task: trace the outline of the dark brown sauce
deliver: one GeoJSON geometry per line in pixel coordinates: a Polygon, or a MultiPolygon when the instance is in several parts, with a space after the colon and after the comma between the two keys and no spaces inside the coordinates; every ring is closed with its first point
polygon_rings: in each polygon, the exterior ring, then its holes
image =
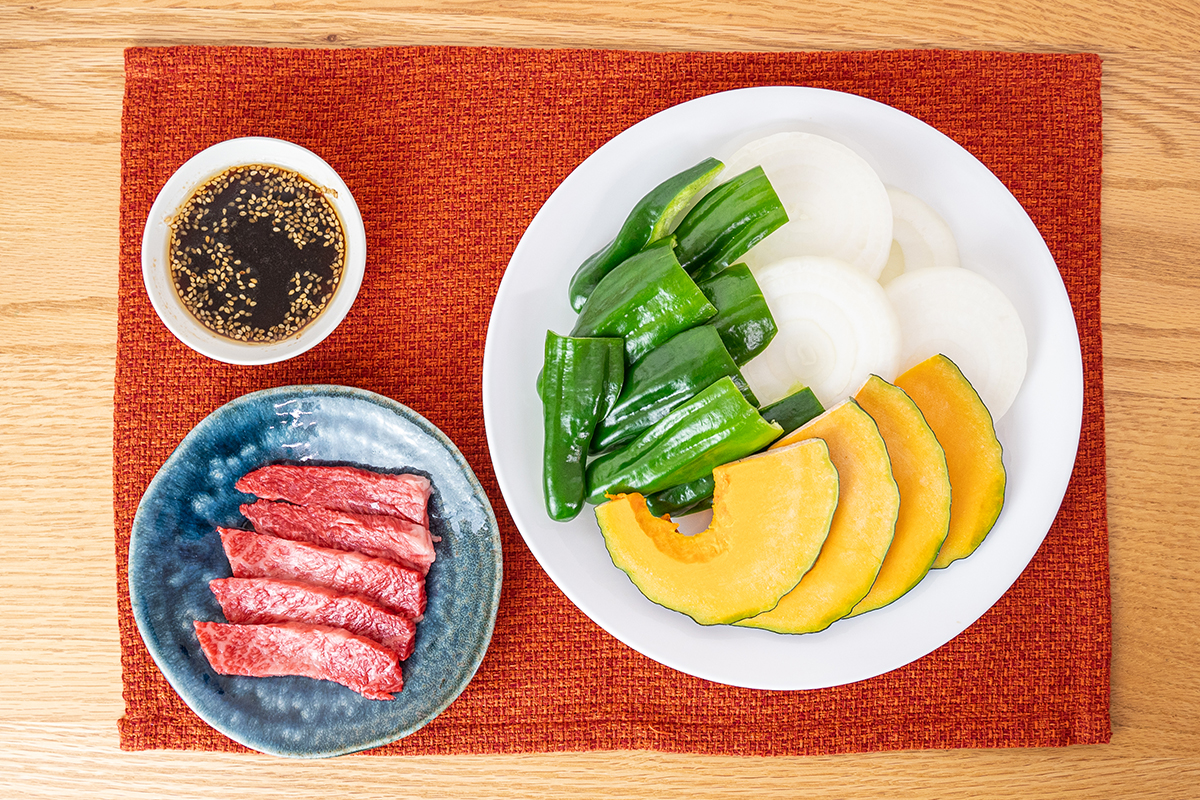
{"type": "Polygon", "coordinates": [[[236,340],[260,343],[277,342],[295,335],[322,312],[335,292],[345,262],[345,236],[339,216],[320,188],[297,173],[273,166],[245,165],[225,171],[197,189],[171,220],[170,267],[177,294],[190,313],[215,333],[236,340]]]}

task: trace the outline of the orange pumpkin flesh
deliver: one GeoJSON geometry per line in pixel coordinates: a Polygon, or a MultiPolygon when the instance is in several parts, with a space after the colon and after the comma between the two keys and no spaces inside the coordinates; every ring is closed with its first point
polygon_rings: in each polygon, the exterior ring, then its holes
{"type": "Polygon", "coordinates": [[[885,606],[907,593],[928,573],[947,535],[951,510],[951,486],[944,451],[917,407],[904,391],[876,376],[872,376],[854,398],[875,421],[888,450],[893,474],[899,490],[900,502],[894,537],[875,582],[866,597],[856,605],[849,616],[853,616],[885,606]]]}
{"type": "Polygon", "coordinates": [[[949,531],[933,566],[940,569],[972,554],[995,524],[1003,505],[1006,481],[1000,444],[996,436],[991,416],[974,389],[954,363],[943,355],[937,355],[917,364],[898,378],[895,383],[909,395],[920,410],[944,449],[952,491],[949,531]]]}
{"type": "Polygon", "coordinates": [[[782,447],[794,441],[816,437],[826,441],[831,459],[838,472],[841,489],[828,536],[815,564],[795,588],[770,611],[736,624],[784,633],[819,632],[849,613],[870,591],[892,540],[900,501],[886,447],[872,418],[852,400],[845,400],[785,437],[772,447],[782,447]]]}
{"type": "Polygon", "coordinates": [[[825,540],[838,499],[839,480],[824,442],[812,439],[743,459],[714,469],[713,522],[707,530],[693,536],[682,535],[669,517],[653,517],[640,494],[616,495],[596,508],[596,516],[612,560],[650,601],[689,615],[701,625],[730,623],[774,607],[781,597],[794,587],[813,564],[825,540]]]}

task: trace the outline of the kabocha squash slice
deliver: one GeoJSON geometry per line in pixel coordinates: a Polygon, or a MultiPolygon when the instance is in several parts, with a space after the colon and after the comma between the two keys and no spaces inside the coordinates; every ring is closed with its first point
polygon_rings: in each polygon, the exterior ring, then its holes
{"type": "Polygon", "coordinates": [[[848,614],[869,592],[892,541],[899,505],[899,495],[891,470],[887,448],[873,419],[852,400],[845,400],[782,439],[777,446],[812,437],[823,439],[828,445],[830,457],[839,475],[839,498],[828,535],[817,561],[796,587],[771,610],[735,624],[783,633],[819,632],[848,614]]]}
{"type": "Polygon", "coordinates": [[[811,568],[826,538],[838,499],[839,480],[825,443],[814,439],[757,454],[716,468],[712,524],[708,529],[691,537],[680,533],[668,516],[653,517],[641,494],[618,494],[596,508],[596,516],[614,564],[629,575],[636,587],[652,602],[686,614],[702,625],[730,623],[772,608],[811,568]]]}
{"type": "Polygon", "coordinates": [[[855,400],[875,421],[888,450],[893,475],[899,491],[900,503],[893,539],[875,582],[866,597],[857,604],[849,616],[854,616],[890,604],[913,588],[929,571],[947,535],[951,508],[951,486],[944,451],[917,406],[904,391],[876,376],[871,376],[855,396],[855,400]]]}
{"type": "Polygon", "coordinates": [[[1006,475],[1002,460],[1002,448],[996,436],[991,415],[969,382],[955,364],[944,355],[936,355],[918,364],[897,378],[895,383],[911,397],[921,411],[945,451],[952,491],[949,532],[934,563],[936,569],[973,554],[997,521],[1004,502],[1006,475]]]}

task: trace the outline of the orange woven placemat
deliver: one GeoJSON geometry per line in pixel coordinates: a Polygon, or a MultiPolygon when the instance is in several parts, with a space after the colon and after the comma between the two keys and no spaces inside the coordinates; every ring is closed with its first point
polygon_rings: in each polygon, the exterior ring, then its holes
{"type": "Polygon", "coordinates": [[[293,50],[187,47],[128,50],[123,120],[119,320],[114,423],[114,489],[118,603],[126,713],[119,723],[122,747],[243,750],[194,716],[159,674],[140,639],[131,616],[126,571],[130,527],[137,503],[155,472],[186,433],[209,412],[245,392],[293,383],[340,383],[389,395],[426,416],[458,444],[487,489],[501,524],[506,563],[502,600],[491,647],[474,681],[448,710],[419,732],[376,753],[478,753],[629,748],[701,753],[779,755],[922,748],[1061,745],[1107,741],[1110,637],[1100,323],[1101,64],[1096,56],[935,51],[824,53],[679,53],[431,47],[354,50],[293,50]],[[624,127],[674,104],[720,90],[767,84],[807,85],[858,93],[913,114],[954,138],[992,169],[1029,211],[1061,269],[1079,325],[1085,370],[1084,426],[1079,458],[1060,514],[1030,567],[991,611],[952,642],[903,669],[857,684],[810,692],[765,692],[724,687],[672,671],[630,650],[594,625],[558,591],[523,544],[497,489],[483,430],[480,390],[484,336],[494,295],[511,252],[541,203],[578,163],[624,127]],[[349,317],[327,341],[301,357],[275,366],[235,367],[205,359],[179,344],[157,319],[141,287],[139,247],[142,226],[158,189],[186,158],[219,140],[246,135],[278,136],[305,145],[329,161],[349,185],[365,216],[370,257],[364,286],[349,317]]]}

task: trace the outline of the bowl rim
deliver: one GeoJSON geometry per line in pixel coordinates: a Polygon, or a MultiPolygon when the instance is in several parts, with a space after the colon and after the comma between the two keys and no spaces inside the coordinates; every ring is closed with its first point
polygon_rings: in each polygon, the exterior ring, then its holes
{"type": "Polygon", "coordinates": [[[329,336],[345,318],[357,297],[366,269],[366,235],[361,213],[347,185],[329,164],[312,151],[290,141],[269,137],[254,136],[228,139],[201,150],[181,165],[161,188],[147,216],[142,239],[141,255],[143,283],[155,312],[170,332],[183,344],[209,358],[230,364],[253,365],[276,363],[308,351],[329,336]],[[204,326],[183,305],[176,292],[169,271],[168,247],[171,232],[166,220],[204,183],[232,167],[260,164],[279,167],[298,173],[322,189],[341,220],[346,238],[345,262],[339,283],[325,310],[297,333],[281,341],[266,344],[239,342],[219,335],[204,326]]]}

